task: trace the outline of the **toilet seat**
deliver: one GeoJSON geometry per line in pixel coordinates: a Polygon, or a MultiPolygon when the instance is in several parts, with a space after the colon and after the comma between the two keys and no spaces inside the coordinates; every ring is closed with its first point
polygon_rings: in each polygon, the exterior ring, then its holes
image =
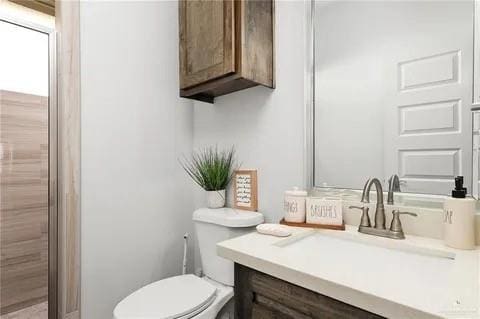
{"type": "Polygon", "coordinates": [[[196,276],[190,274],[172,277],[152,283],[134,292],[125,298],[115,307],[114,314],[114,319],[187,319],[192,317],[203,311],[215,300],[217,293],[217,288],[211,283],[196,276]]]}

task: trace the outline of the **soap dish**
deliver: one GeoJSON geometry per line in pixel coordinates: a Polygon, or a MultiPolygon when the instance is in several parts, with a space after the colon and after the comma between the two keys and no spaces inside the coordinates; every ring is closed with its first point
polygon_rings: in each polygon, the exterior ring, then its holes
{"type": "Polygon", "coordinates": [[[279,223],[283,225],[286,225],[296,227],[303,227],[310,228],[325,229],[336,230],[340,230],[344,231],[345,229],[345,225],[344,221],[342,225],[335,225],[315,224],[306,223],[288,222],[284,220],[286,219],[281,219],[279,223]]]}

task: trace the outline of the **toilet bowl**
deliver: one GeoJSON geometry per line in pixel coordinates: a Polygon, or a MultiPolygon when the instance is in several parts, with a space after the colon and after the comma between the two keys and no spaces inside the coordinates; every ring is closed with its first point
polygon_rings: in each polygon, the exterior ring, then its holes
{"type": "MultiPolygon", "coordinates": [[[[263,222],[263,217],[260,213],[234,210],[229,208],[215,209],[208,209],[204,208],[195,211],[193,215],[202,262],[202,266],[205,276],[201,278],[191,274],[176,276],[157,281],[141,288],[123,299],[115,308],[113,314],[113,319],[213,319],[233,297],[233,263],[216,255],[216,243],[234,237],[247,233],[253,230],[255,226],[263,222]]],[[[234,318],[232,313],[230,317],[226,314],[225,318],[234,318]]]]}
{"type": "Polygon", "coordinates": [[[177,318],[186,319],[190,318],[201,319],[215,318],[216,315],[222,308],[233,296],[233,288],[216,282],[206,277],[200,278],[194,275],[188,274],[169,278],[152,283],[136,291],[124,299],[115,307],[114,314],[114,319],[170,319],[177,318]]]}

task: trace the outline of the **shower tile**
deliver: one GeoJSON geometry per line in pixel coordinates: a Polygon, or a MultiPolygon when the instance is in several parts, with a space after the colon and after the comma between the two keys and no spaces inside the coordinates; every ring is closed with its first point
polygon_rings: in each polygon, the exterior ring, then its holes
{"type": "Polygon", "coordinates": [[[48,317],[48,307],[47,302],[44,302],[39,304],[31,306],[28,307],[17,311],[6,314],[0,316],[0,319],[47,319],[48,317]]]}

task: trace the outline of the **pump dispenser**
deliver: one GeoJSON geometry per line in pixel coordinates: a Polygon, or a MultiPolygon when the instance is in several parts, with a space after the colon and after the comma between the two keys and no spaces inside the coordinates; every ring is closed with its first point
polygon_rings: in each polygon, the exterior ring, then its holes
{"type": "Polygon", "coordinates": [[[467,197],[467,190],[463,185],[463,176],[457,176],[455,179],[455,189],[452,190],[452,196],[446,199],[444,203],[444,240],[446,245],[453,248],[462,249],[475,249],[474,219],[475,207],[475,201],[472,197],[467,197]]]}
{"type": "Polygon", "coordinates": [[[457,198],[465,198],[466,196],[467,190],[463,185],[464,181],[463,180],[463,176],[459,176],[455,177],[455,188],[456,189],[452,190],[452,197],[457,198]]]}

